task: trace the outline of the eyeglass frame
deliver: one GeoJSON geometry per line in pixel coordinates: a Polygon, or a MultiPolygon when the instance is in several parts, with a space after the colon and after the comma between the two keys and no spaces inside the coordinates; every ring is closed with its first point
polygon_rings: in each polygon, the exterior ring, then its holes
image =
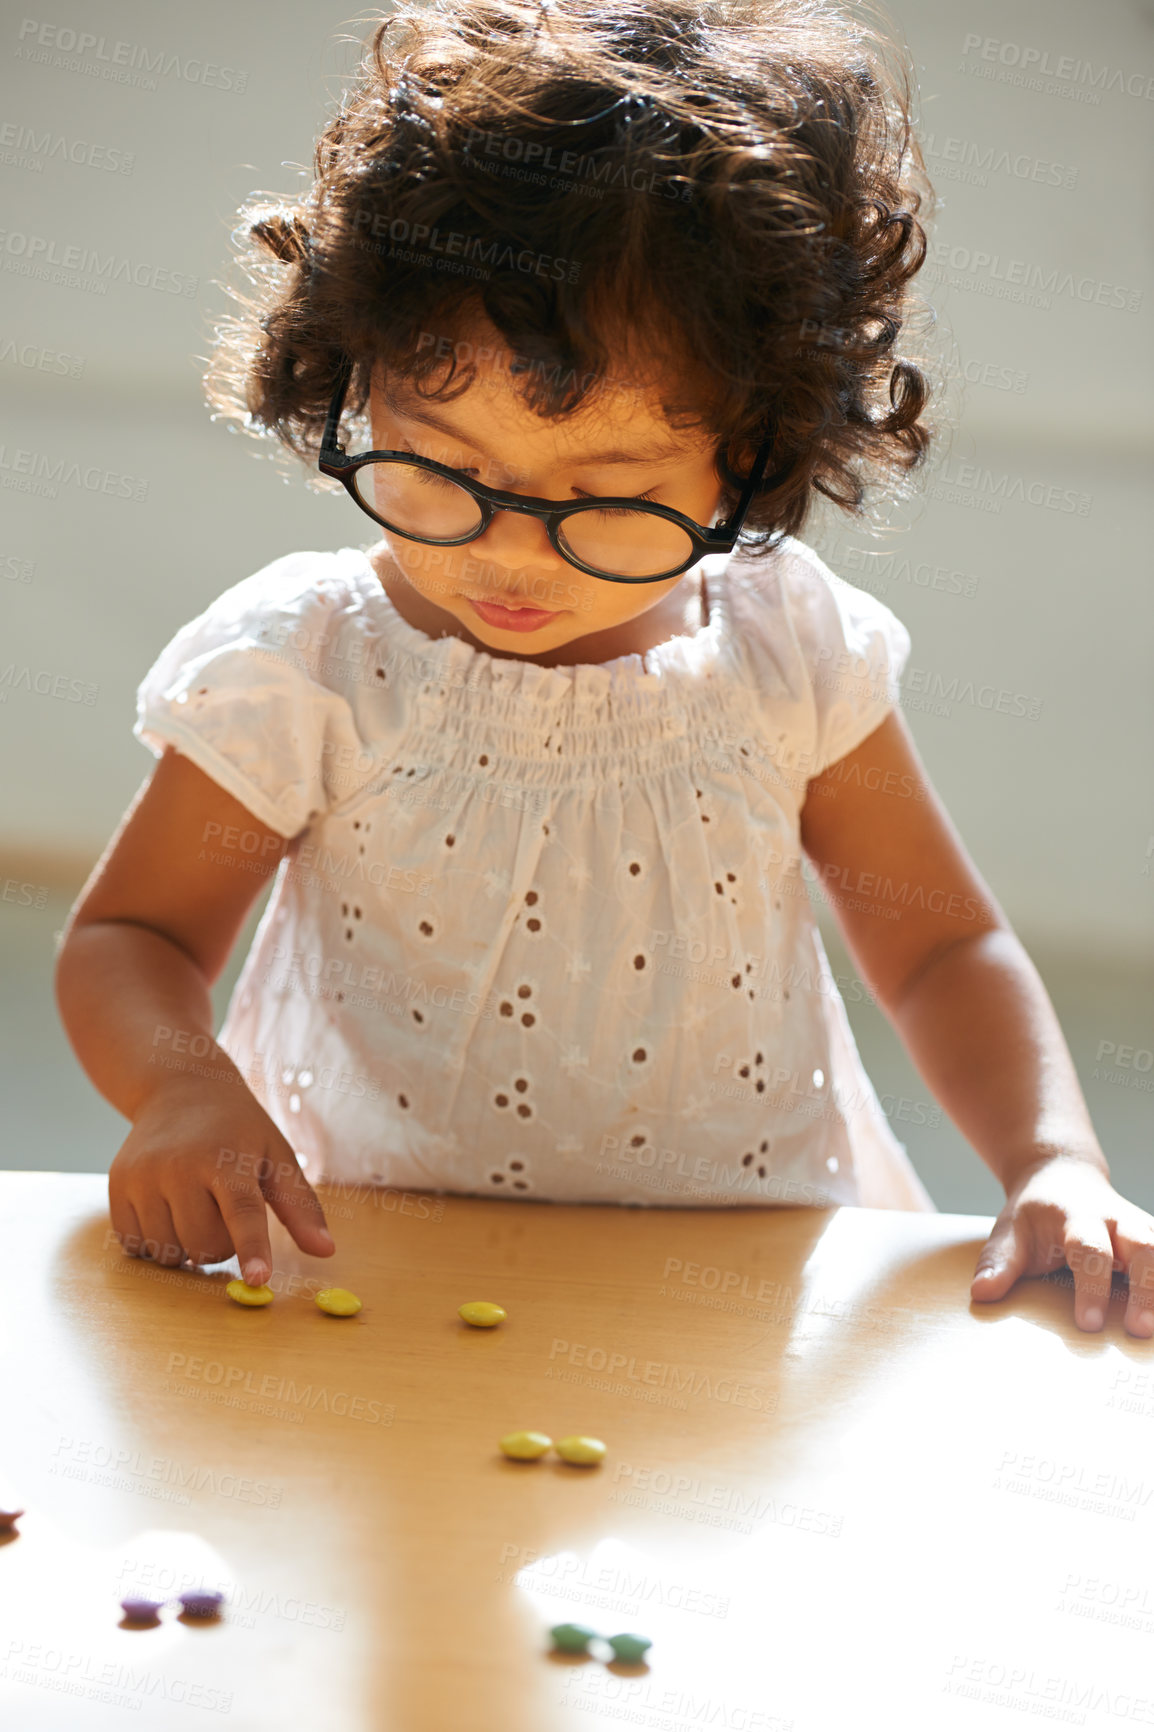
{"type": "MultiPolygon", "coordinates": [[[[625,496],[608,496],[562,502],[496,489],[470,479],[463,472],[408,451],[369,451],[350,458],[337,438],[339,422],[353,369],[352,359],[343,356],[324,428],[317,467],[320,472],[341,482],[358,507],[389,532],[424,545],[447,547],[467,545],[484,534],[498,510],[509,510],[534,517],[544,523],[552,547],[570,565],[604,581],[631,584],[659,582],[681,574],[709,554],[732,552],[774,446],[772,433],[760,445],[749,475],[743,482],[732,474],[724,455],[727,442],[723,441],[715,456],[729,485],[743,489],[733,512],[723,524],[707,528],[672,507],[625,496]],[[692,546],[689,556],[671,571],[644,578],[603,573],[584,563],[559,545],[559,525],[565,517],[608,507],[641,511],[674,523],[689,536],[692,546]],[[483,514],[479,527],[465,537],[439,539],[411,535],[387,523],[360,498],[353,483],[356,471],[367,463],[384,459],[401,461],[443,477],[470,493],[483,514]]],[[[784,468],[768,479],[770,486],[789,471],[784,468]]]]}

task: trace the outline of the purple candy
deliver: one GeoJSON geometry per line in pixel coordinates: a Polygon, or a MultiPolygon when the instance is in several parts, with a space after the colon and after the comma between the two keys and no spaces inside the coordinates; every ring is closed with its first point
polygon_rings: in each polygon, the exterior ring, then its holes
{"type": "Polygon", "coordinates": [[[143,1621],[157,1618],[159,1610],[163,1603],[144,1598],[130,1597],[123,1599],[120,1603],[126,1617],[132,1620],[143,1621]]]}
{"type": "Polygon", "coordinates": [[[222,1593],[212,1590],[196,1590],[180,1594],[180,1602],[185,1615],[209,1617],[218,1613],[224,1597],[222,1593]]]}

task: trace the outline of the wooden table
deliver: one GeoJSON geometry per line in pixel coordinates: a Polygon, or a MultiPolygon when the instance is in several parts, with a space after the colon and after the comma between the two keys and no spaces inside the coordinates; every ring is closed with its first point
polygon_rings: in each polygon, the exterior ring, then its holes
{"type": "Polygon", "coordinates": [[[3,1431],[0,1502],[26,1507],[19,1534],[0,1549],[0,1724],[16,1729],[231,1726],[247,1732],[568,1732],[568,1728],[831,1732],[835,1729],[1154,1725],[1154,1354],[1123,1331],[1120,1301],[1097,1338],[1075,1330],[1069,1286],[1028,1281],[997,1306],[971,1309],[967,1292],[985,1218],[860,1210],[583,1208],[390,1192],[323,1193],[339,1253],[327,1262],[303,1257],[274,1223],[275,1305],[246,1312],[223,1295],[228,1272],[169,1272],[125,1257],[110,1237],[101,1175],[3,1174],[3,1431]],[[598,1434],[610,1447],[599,1469],[505,1461],[495,1441],[514,1427],[598,1434]],[[196,1584],[228,1590],[224,1619],[201,1628],[166,1614],[154,1628],[121,1628],[118,1600],[136,1587],[159,1598],[196,1584]],[[547,1629],[562,1620],[652,1637],[649,1666],[550,1654],[547,1629]],[[365,1302],[356,1320],[332,1320],[313,1306],[307,1283],[349,1285],[365,1302]],[[495,1331],[467,1329],[455,1309],[473,1297],[501,1301],[510,1317],[495,1331]]]}

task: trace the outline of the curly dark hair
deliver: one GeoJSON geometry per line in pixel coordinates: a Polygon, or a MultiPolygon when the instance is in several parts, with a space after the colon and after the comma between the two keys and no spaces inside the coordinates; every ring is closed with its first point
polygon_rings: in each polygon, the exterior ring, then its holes
{"type": "Polygon", "coordinates": [[[768,478],[750,509],[742,545],[752,553],[802,528],[817,492],[860,517],[868,483],[881,479],[897,494],[930,445],[928,372],[894,350],[912,301],[906,287],[926,259],[926,235],[916,213],[933,195],[910,123],[910,73],[884,29],[868,29],[830,0],[402,0],[366,42],[358,80],[318,140],[312,190],[295,201],[264,194],[246,200],[234,241],[255,294],[226,290],[243,309],[217,324],[205,391],[218,414],[314,463],[342,356],[354,362],[345,411],[363,419],[377,363],[425,397],[452,400],[476,378],[474,345],[456,340],[483,316],[507,344],[522,401],[543,418],[568,414],[614,380],[610,368],[628,350],[676,378],[677,402],[660,397],[669,424],[703,425],[725,449],[718,473],[727,510],[736,498],[735,477],[769,431],[775,436],[768,478]]]}

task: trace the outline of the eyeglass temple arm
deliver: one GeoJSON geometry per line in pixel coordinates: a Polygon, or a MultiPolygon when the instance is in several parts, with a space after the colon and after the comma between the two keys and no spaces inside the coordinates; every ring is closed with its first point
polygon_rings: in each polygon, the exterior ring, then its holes
{"type": "Polygon", "coordinates": [[[764,441],[757,452],[752,469],[744,484],[742,491],[733,511],[725,522],[717,526],[711,533],[718,538],[732,535],[732,526],[742,522],[756,490],[761,482],[771,454],[773,445],[773,436],[769,435],[764,441]]]}
{"type": "Polygon", "coordinates": [[[344,448],[337,443],[337,436],[341,411],[353,370],[352,360],[347,355],[342,357],[339,367],[337,382],[331,402],[322,437],[321,452],[336,452],[345,455],[344,448]]]}

